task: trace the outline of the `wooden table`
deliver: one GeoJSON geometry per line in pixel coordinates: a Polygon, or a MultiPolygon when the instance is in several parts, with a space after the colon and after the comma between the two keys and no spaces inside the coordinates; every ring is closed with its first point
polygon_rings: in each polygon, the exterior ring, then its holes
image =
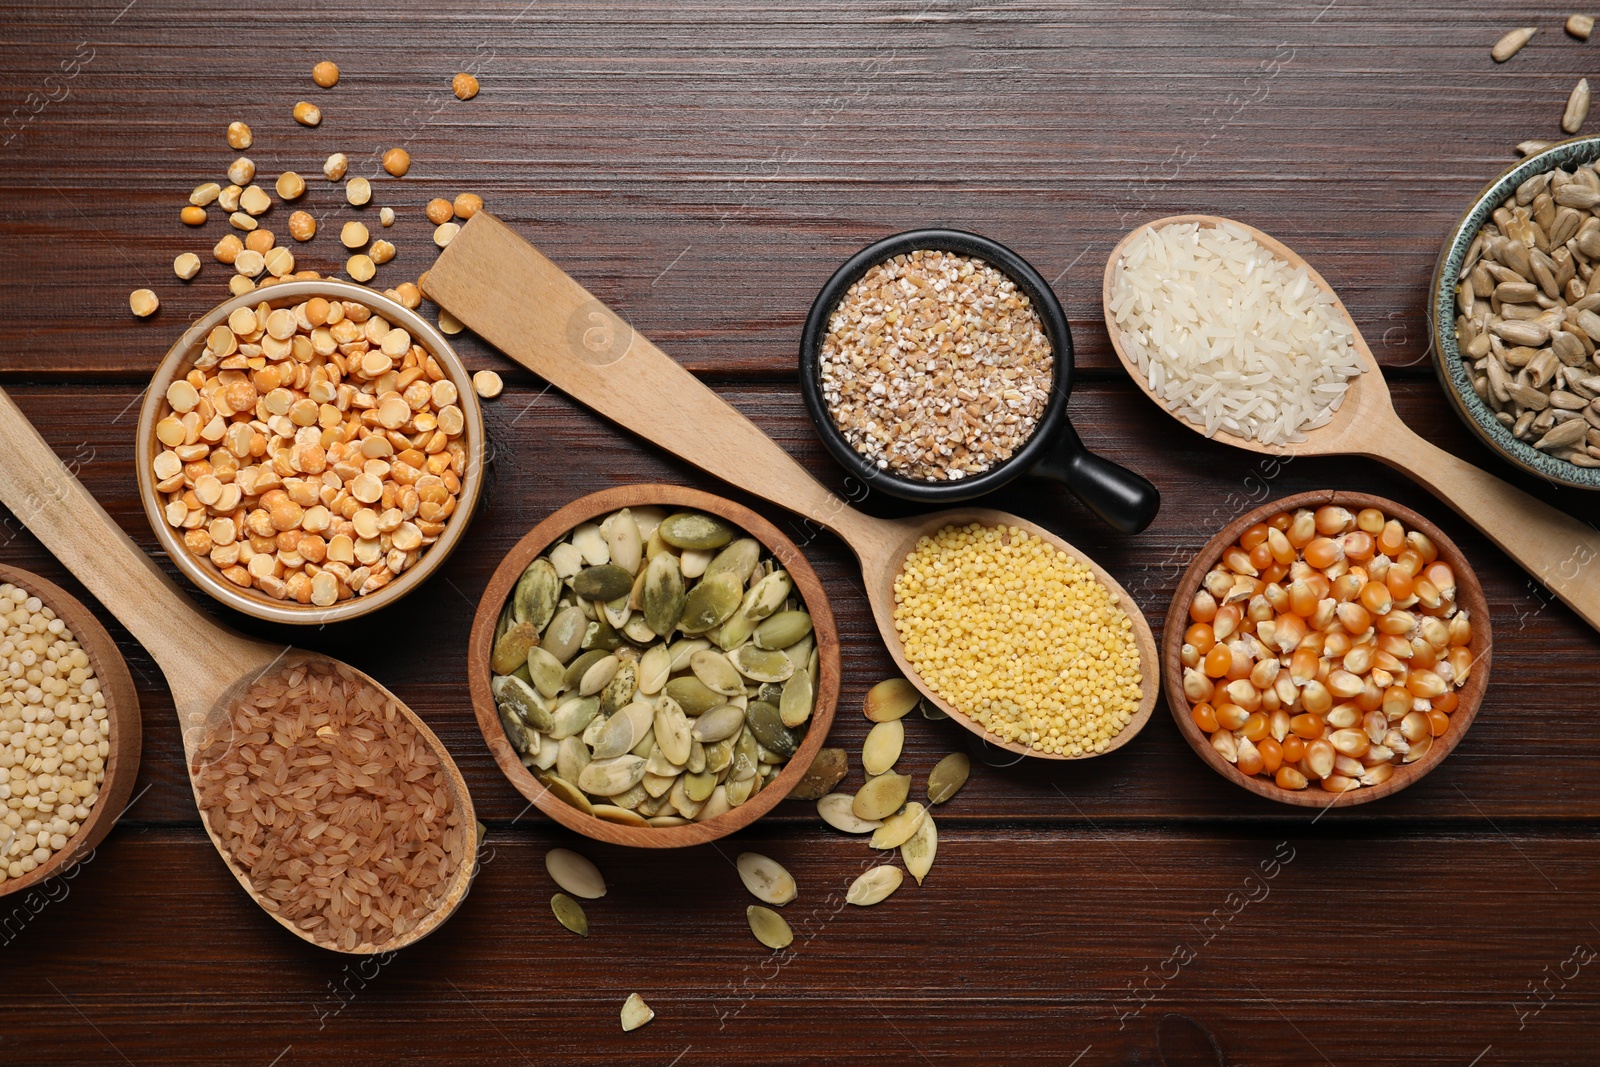
{"type": "MultiPolygon", "coordinates": [[[[1307,4],[887,3],[476,3],[238,6],[110,0],[0,10],[0,274],[6,279],[0,381],[135,540],[156,549],[135,496],[131,438],[144,382],[183,324],[224,297],[225,270],[208,255],[226,224],[187,230],[176,216],[194,184],[223,177],[228,121],[249,121],[262,174],[304,172],[323,234],[297,251],[304,266],[338,268],[337,228],[353,212],[319,173],[328,152],[349,152],[353,173],[376,174],[380,150],[403,143],[415,159],[409,177],[376,181],[375,202],[398,210],[383,285],[415,277],[432,258],[424,201],[469,189],[835,486],[841,477],[810,429],[794,379],[798,328],[816,288],[852,250],[895,230],[933,224],[972,228],[1013,246],[1053,280],[1073,321],[1080,374],[1071,413],[1088,444],[1156,481],[1166,506],[1146,534],[1120,538],[1056,490],[1018,484],[993,501],[1056,529],[1114,571],[1158,627],[1189,556],[1229,517],[1263,499],[1322,486],[1374,491],[1421,508],[1460,542],[1485,582],[1499,639],[1488,702],[1459,751],[1426,781],[1391,799],[1317,819],[1233,788],[1192,755],[1163,709],[1134,745],[1088,763],[977,766],[968,788],[942,811],[939,859],[929,880],[868,911],[841,904],[869,849],[822,826],[810,804],[788,803],[739,838],[677,854],[631,854],[578,840],[527,807],[493,765],[468,705],[464,663],[468,621],[491,568],[534,522],[582,493],[643,479],[720,487],[563,398],[465,335],[463,358],[506,376],[507,392],[484,408],[494,451],[489,490],[465,544],[422,592],[378,617],[323,632],[279,631],[205,605],[230,625],[342,655],[382,679],[431,722],[461,763],[490,834],[473,894],[439,934],[393,959],[352,964],[289,938],[240,893],[198,826],[167,689],[144,652],[114,628],[141,688],[146,742],[137,799],[99,852],[48,898],[0,900],[0,1061],[10,1064],[346,1064],[1157,1063],[1160,1020],[1180,1012],[1209,1028],[1233,1064],[1592,1063],[1600,1002],[1600,907],[1594,900],[1600,760],[1594,698],[1600,639],[1443,506],[1396,474],[1362,461],[1263,461],[1184,431],[1135,391],[1109,353],[1097,299],[1105,254],[1131,225],[1165,213],[1214,211],[1250,221],[1299,249],[1339,290],[1383,361],[1402,415],[1443,446],[1510,477],[1448,410],[1429,364],[1425,288],[1444,232],[1525,137],[1552,137],[1573,81],[1595,71],[1596,46],[1565,37],[1553,7],[1334,0],[1307,4]],[[751,848],[777,856],[800,880],[793,949],[774,956],[750,938],[732,856],[751,848]],[[554,923],[541,855],[574,844],[600,863],[612,886],[581,941],[554,923]],[[1488,47],[1519,24],[1541,27],[1525,53],[1497,67],[1488,47]],[[630,991],[656,1007],[654,1023],[624,1036],[617,1012],[630,991]],[[126,294],[148,284],[163,300],[154,320],[132,320],[126,294]],[[179,251],[201,252],[205,269],[187,286],[168,267],[179,251]],[[448,84],[457,70],[476,71],[483,94],[459,103],[448,84]],[[335,91],[311,84],[311,64],[327,57],[344,69],[335,91]],[[290,122],[298,99],[323,106],[320,130],[290,122]]],[[[862,694],[890,670],[843,547],[825,534],[805,546],[840,616],[846,675],[834,742],[859,750],[862,694]]],[[[911,717],[905,766],[922,781],[936,759],[973,741],[954,724],[911,717]]],[[[0,558],[79,588],[8,515],[0,529],[0,558]]],[[[1562,508],[1600,519],[1594,497],[1532,487],[1562,508]]]]}

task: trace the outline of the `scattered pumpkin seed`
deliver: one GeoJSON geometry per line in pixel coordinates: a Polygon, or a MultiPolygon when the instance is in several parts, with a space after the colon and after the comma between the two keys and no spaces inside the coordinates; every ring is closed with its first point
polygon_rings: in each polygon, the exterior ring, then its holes
{"type": "Polygon", "coordinates": [[[880,775],[892,769],[902,753],[905,735],[903,721],[898,718],[875,724],[869,732],[863,746],[862,755],[863,768],[868,775],[880,775]]]}
{"type": "Polygon", "coordinates": [[[853,800],[852,809],[857,818],[868,821],[885,819],[906,803],[912,778],[890,771],[866,781],[853,800]]]}
{"type": "Polygon", "coordinates": [[[917,802],[909,802],[904,809],[884,820],[883,825],[875,831],[870,842],[871,847],[877,849],[891,849],[898,848],[913,837],[929,817],[925,808],[917,802]]]}
{"type": "Polygon", "coordinates": [[[551,908],[559,923],[568,930],[582,937],[588,937],[588,923],[586,913],[580,904],[570,896],[564,893],[556,893],[551,900],[551,908]]]}
{"type": "Polygon", "coordinates": [[[854,814],[854,795],[837,792],[828,794],[818,799],[817,806],[819,814],[829,825],[846,833],[861,834],[873,832],[881,825],[881,820],[863,819],[854,814]]]}
{"type": "Polygon", "coordinates": [[[562,847],[547,851],[545,858],[546,869],[552,879],[562,889],[573,896],[584,899],[597,899],[606,896],[606,887],[602,874],[593,862],[577,852],[562,847]]]}
{"type": "Polygon", "coordinates": [[[925,696],[919,700],[918,705],[920,712],[925,719],[937,721],[948,719],[948,714],[925,696]]]}
{"type": "MultiPolygon", "coordinates": [[[[819,800],[827,796],[830,792],[848,773],[848,757],[844,748],[823,748],[818,753],[810,767],[789,795],[790,799],[809,800],[819,800]]],[[[852,798],[846,797],[847,802],[852,798]]]]}
{"type": "Polygon", "coordinates": [[[899,868],[891,865],[882,865],[868,870],[854,880],[847,892],[847,903],[863,907],[877,904],[893,894],[899,887],[903,879],[903,874],[899,868]]]}
{"type": "Polygon", "coordinates": [[[920,887],[931,868],[937,850],[937,833],[934,820],[931,815],[926,815],[914,835],[901,846],[902,859],[909,873],[913,875],[920,887]]]}
{"type": "Polygon", "coordinates": [[[781,864],[767,856],[752,852],[744,852],[737,857],[736,866],[743,884],[750,893],[764,903],[780,907],[796,899],[798,895],[797,884],[792,876],[781,864]]]}
{"type": "Polygon", "coordinates": [[[928,778],[928,797],[931,804],[938,805],[947,802],[966,784],[970,771],[970,758],[964,753],[956,752],[945,756],[933,769],[928,778]]]}
{"type": "Polygon", "coordinates": [[[763,945],[774,950],[783,950],[793,943],[793,935],[790,926],[779,913],[760,905],[747,906],[747,919],[753,934],[763,945]]]}
{"type": "MultiPolygon", "coordinates": [[[[621,1010],[621,1026],[624,1032],[633,1031],[652,1021],[655,1016],[654,1012],[638,994],[629,994],[621,1010]]],[[[465,95],[460,87],[462,77],[470,78],[470,75],[457,75],[457,96],[465,100],[476,94],[476,79],[472,79],[472,90],[465,95]]]]}
{"type": "Polygon", "coordinates": [[[871,721],[882,722],[901,718],[916,706],[921,697],[920,692],[904,677],[895,677],[878,683],[869,690],[865,699],[864,714],[871,721]]]}

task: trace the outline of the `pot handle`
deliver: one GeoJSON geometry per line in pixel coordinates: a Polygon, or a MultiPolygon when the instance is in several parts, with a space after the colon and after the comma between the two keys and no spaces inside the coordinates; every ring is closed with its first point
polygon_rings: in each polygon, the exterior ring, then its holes
{"type": "Polygon", "coordinates": [[[1069,421],[1063,420],[1055,445],[1032,469],[1031,473],[1063,483],[1098,517],[1122,533],[1135,534],[1145,529],[1155,517],[1160,507],[1160,493],[1153,484],[1138,474],[1087,450],[1069,421]]]}

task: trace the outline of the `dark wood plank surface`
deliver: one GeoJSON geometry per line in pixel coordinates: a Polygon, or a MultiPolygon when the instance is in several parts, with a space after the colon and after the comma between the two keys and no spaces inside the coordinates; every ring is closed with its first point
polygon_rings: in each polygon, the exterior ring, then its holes
{"type": "MultiPolygon", "coordinates": [[[[1181,210],[1235,214],[1294,245],[1337,286],[1386,367],[1401,415],[1438,444],[1507,476],[1445,406],[1427,358],[1426,285],[1442,236],[1521,138],[1554,135],[1564,98],[1596,48],[1563,36],[1554,9],[1418,3],[1188,4],[697,2],[280,5],[252,12],[153,0],[105,3],[0,6],[0,258],[7,289],[0,381],[135,540],[156,548],[133,491],[132,434],[143,382],[185,323],[223,297],[224,271],[208,257],[224,223],[188,231],[175,217],[190,187],[222,175],[227,121],[250,121],[261,173],[303,172],[324,232],[296,253],[307,266],[338,267],[337,225],[353,213],[318,173],[328,151],[348,151],[354,173],[375,174],[380,148],[404,142],[416,161],[405,180],[379,179],[374,202],[400,211],[384,285],[415,277],[432,257],[422,203],[469,188],[834,486],[840,475],[816,441],[792,379],[799,324],[817,287],[851,250],[894,230],[931,224],[969,227],[1011,244],[1053,279],[1072,320],[1080,372],[1071,413],[1089,445],[1157,482],[1166,506],[1149,532],[1121,539],[1057,491],[1019,483],[993,501],[1059,531],[1118,575],[1158,628],[1188,556],[1231,516],[1267,498],[1328,485],[1377,492],[1419,507],[1459,540],[1488,589],[1498,640],[1490,697],[1466,741],[1432,777],[1393,798],[1317,820],[1234,790],[1189,752],[1162,708],[1137,742],[1108,759],[1036,768],[975,749],[973,782],[943,813],[933,876],[868,912],[838,902],[869,853],[793,802],[721,847],[645,856],[576,843],[605,867],[612,893],[589,908],[594,934],[579,942],[550,918],[542,851],[576,841],[528,808],[497,771],[473,723],[464,676],[466,626],[491,569],[529,526],[579,494],[644,479],[723,488],[578,407],[464,335],[463,358],[506,374],[507,394],[485,406],[494,453],[489,491],[463,547],[411,602],[312,637],[209,611],[256,634],[305,641],[373,672],[429,720],[459,760],[491,833],[474,893],[440,933],[373,972],[283,936],[238,891],[198,828],[166,686],[146,654],[114,628],[142,690],[146,742],[137,802],[92,861],[45,896],[0,901],[0,1063],[814,1063],[1158,1063],[1157,1022],[1176,1010],[1209,1026],[1233,1063],[1590,1063],[1600,1011],[1594,876],[1600,773],[1593,691],[1600,639],[1448,510],[1390,469],[1331,459],[1275,464],[1204,441],[1168,420],[1120,375],[1101,327],[1097,296],[1106,253],[1130,225],[1181,210]],[[772,958],[749,937],[730,857],[748,847],[776,855],[800,878],[796,949],[772,958]],[[1541,27],[1524,54],[1497,68],[1486,51],[1507,27],[1541,27]],[[649,1028],[622,1036],[615,1013],[634,990],[659,1011],[649,1028]],[[163,296],[157,318],[131,320],[126,293],[147,284],[163,296]],[[465,105],[447,94],[455,70],[477,70],[484,93],[465,105]],[[171,277],[171,257],[193,249],[206,267],[189,287],[171,277]],[[323,93],[306,74],[323,57],[342,64],[342,85],[323,93]],[[287,112],[302,97],[324,106],[320,130],[296,128],[287,112]]],[[[861,694],[889,670],[846,549],[827,534],[805,544],[839,615],[846,677],[834,738],[858,759],[861,694]]],[[[904,764],[919,778],[970,735],[912,715],[904,764]]],[[[78,588],[14,519],[0,511],[0,558],[78,588]]],[[[1573,514],[1600,521],[1600,500],[1529,486],[1573,514]]]]}

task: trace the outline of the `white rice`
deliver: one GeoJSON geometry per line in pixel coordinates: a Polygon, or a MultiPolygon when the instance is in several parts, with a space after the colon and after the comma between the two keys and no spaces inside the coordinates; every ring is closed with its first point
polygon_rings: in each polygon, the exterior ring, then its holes
{"type": "Polygon", "coordinates": [[[1305,441],[1305,432],[1328,423],[1346,396],[1348,379],[1362,372],[1363,363],[1353,347],[1353,328],[1304,268],[1289,265],[1236,226],[1187,223],[1146,230],[1128,245],[1114,269],[1111,308],[1125,353],[1137,363],[1152,390],[1168,409],[1212,437],[1220,429],[1270,446],[1305,441]]]}

